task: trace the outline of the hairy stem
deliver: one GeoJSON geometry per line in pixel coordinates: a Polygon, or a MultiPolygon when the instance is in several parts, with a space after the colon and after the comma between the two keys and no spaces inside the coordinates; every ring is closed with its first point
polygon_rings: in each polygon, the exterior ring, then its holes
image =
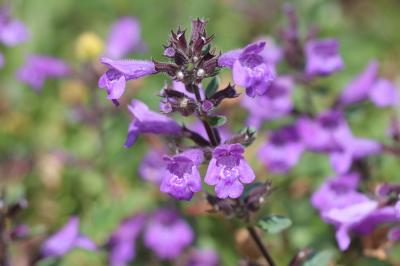
{"type": "Polygon", "coordinates": [[[250,234],[250,235],[258,247],[260,251],[264,257],[267,261],[269,265],[270,266],[276,266],[275,262],[274,261],[268,251],[266,247],[258,235],[254,227],[252,226],[248,226],[247,229],[250,234]]]}

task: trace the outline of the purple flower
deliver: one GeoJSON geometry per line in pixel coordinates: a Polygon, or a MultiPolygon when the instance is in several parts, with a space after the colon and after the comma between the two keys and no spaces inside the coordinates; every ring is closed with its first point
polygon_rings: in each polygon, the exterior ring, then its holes
{"type": "Polygon", "coordinates": [[[329,178],[320,186],[318,190],[314,192],[311,198],[311,202],[314,208],[318,209],[321,213],[321,214],[334,208],[343,208],[349,205],[354,204],[368,200],[366,196],[358,192],[357,189],[359,182],[360,178],[359,174],[355,173],[351,173],[333,178],[329,178]]]}
{"type": "Polygon", "coordinates": [[[262,146],[258,153],[260,159],[267,167],[270,172],[284,173],[290,169],[297,164],[304,150],[304,146],[298,133],[297,129],[295,125],[290,125],[282,128],[272,133],[270,138],[267,143],[262,146]]]}
{"type": "Polygon", "coordinates": [[[145,223],[146,215],[142,214],[137,214],[124,220],[118,227],[111,235],[107,243],[107,247],[110,251],[109,257],[109,261],[111,266],[122,266],[126,265],[134,259],[136,254],[136,240],[140,233],[145,223]]]}
{"type": "Polygon", "coordinates": [[[106,58],[102,58],[101,61],[103,64],[110,68],[109,70],[100,77],[98,84],[99,88],[106,89],[108,95],[108,99],[112,100],[113,102],[117,104],[119,99],[125,91],[125,87],[126,81],[136,79],[152,74],[156,73],[155,66],[152,61],[132,60],[114,60],[106,58]]]}
{"type": "Polygon", "coordinates": [[[314,120],[307,118],[303,118],[298,121],[298,128],[303,141],[308,149],[319,152],[328,152],[330,156],[330,163],[337,173],[342,174],[346,173],[350,168],[353,160],[362,158],[371,155],[379,153],[381,149],[381,145],[375,141],[362,138],[357,138],[353,136],[351,131],[341,112],[334,110],[323,112],[314,120]]]}
{"type": "Polygon", "coordinates": [[[384,107],[393,106],[398,103],[398,97],[395,86],[394,87],[393,83],[385,79],[378,78],[379,65],[377,61],[371,61],[367,66],[364,71],[360,74],[347,85],[342,92],[340,98],[340,103],[346,105],[369,99],[378,107],[384,107]]]}
{"type": "Polygon", "coordinates": [[[340,102],[347,105],[361,101],[367,98],[369,90],[372,85],[377,78],[378,74],[379,65],[377,61],[371,61],[366,67],[363,72],[353,79],[344,89],[341,94],[340,98],[340,102]]]}
{"type": "Polygon", "coordinates": [[[79,232],[79,221],[77,217],[71,217],[67,223],[57,232],[45,241],[41,248],[41,252],[43,256],[48,257],[58,257],[64,255],[70,251],[75,248],[80,248],[90,250],[96,250],[96,244],[91,240],[79,232]]]}
{"type": "Polygon", "coordinates": [[[217,254],[214,250],[210,249],[197,249],[192,251],[188,260],[184,265],[187,266],[218,266],[219,264],[219,258],[217,254]]]}
{"type": "Polygon", "coordinates": [[[201,189],[201,179],[198,167],[204,159],[203,152],[198,149],[192,149],[183,152],[177,155],[170,157],[166,156],[164,159],[167,165],[160,188],[161,192],[167,193],[173,197],[179,200],[190,200],[195,192],[199,192],[201,189]]]}
{"type": "Polygon", "coordinates": [[[278,77],[272,84],[265,94],[255,98],[246,97],[242,98],[242,104],[249,112],[248,125],[256,128],[260,128],[262,122],[266,120],[268,121],[280,118],[286,115],[292,110],[293,106],[292,100],[291,98],[294,85],[292,79],[289,77],[278,77]]]}
{"type": "Polygon", "coordinates": [[[350,245],[351,239],[350,234],[352,231],[352,229],[368,217],[373,211],[377,210],[378,204],[377,202],[372,200],[366,199],[366,200],[352,204],[346,206],[342,208],[334,208],[327,211],[323,213],[323,217],[326,221],[335,225],[336,229],[336,237],[340,250],[346,250],[350,245]]]}
{"type": "Polygon", "coordinates": [[[320,40],[312,40],[307,42],[305,47],[306,61],[305,71],[308,75],[313,76],[324,76],[329,75],[342,69],[343,67],[343,62],[342,58],[339,53],[339,44],[337,40],[333,39],[324,39],[320,40]]]}
{"type": "Polygon", "coordinates": [[[238,198],[242,193],[244,188],[243,184],[247,184],[253,182],[255,178],[255,175],[249,164],[246,161],[243,156],[244,148],[241,144],[224,144],[215,148],[212,155],[213,156],[209,164],[205,178],[205,182],[209,185],[216,185],[215,190],[216,193],[219,198],[238,198]]]}
{"type": "Polygon", "coordinates": [[[370,199],[365,195],[356,190],[360,179],[358,174],[353,173],[348,175],[341,176],[334,179],[328,179],[313,195],[311,199],[312,205],[320,211],[321,216],[325,221],[334,225],[336,229],[336,237],[340,250],[345,250],[349,247],[351,240],[351,235],[355,234],[360,235],[366,235],[371,233],[378,225],[396,222],[400,222],[400,217],[396,212],[396,206],[391,205],[380,207],[377,201],[370,199]]]}
{"type": "Polygon", "coordinates": [[[51,78],[59,78],[67,76],[70,72],[69,66],[66,63],[59,59],[51,57],[39,55],[30,55],[27,59],[25,63],[17,72],[17,77],[20,81],[29,85],[34,89],[38,90],[42,88],[46,79],[51,78]]]}
{"type": "Polygon", "coordinates": [[[233,50],[223,54],[219,58],[218,62],[219,66],[232,68],[233,74],[233,79],[236,84],[246,88],[246,92],[250,97],[254,97],[257,95],[263,95],[270,87],[275,77],[275,72],[274,68],[261,54],[265,47],[266,42],[256,42],[249,45],[242,49],[233,50]]]}
{"type": "Polygon", "coordinates": [[[21,43],[25,42],[29,38],[29,34],[24,24],[17,20],[10,17],[9,10],[5,9],[0,9],[0,42],[7,46],[14,46],[21,43]]]}
{"type": "Polygon", "coordinates": [[[166,209],[162,209],[155,213],[151,220],[149,222],[144,234],[144,245],[151,250],[161,259],[173,259],[179,256],[185,248],[192,243],[194,236],[193,231],[189,224],[178,216],[176,212],[166,209]]]}
{"type": "Polygon", "coordinates": [[[339,150],[341,145],[340,144],[343,138],[348,138],[352,135],[349,127],[343,116],[343,114],[339,111],[334,110],[332,111],[327,111],[322,113],[314,120],[307,118],[299,118],[298,125],[299,131],[302,136],[303,140],[309,150],[320,152],[328,152],[332,151],[339,150]]]}
{"type": "Polygon", "coordinates": [[[277,45],[276,44],[274,40],[270,37],[264,37],[257,40],[258,41],[263,41],[267,44],[260,54],[266,61],[267,62],[275,66],[277,64],[282,60],[283,56],[283,49],[277,45]]]}
{"type": "Polygon", "coordinates": [[[136,141],[138,136],[143,133],[162,134],[179,135],[181,132],[181,126],[176,122],[170,118],[166,116],[152,111],[142,102],[138,100],[132,100],[132,101],[128,108],[132,115],[133,119],[129,126],[128,135],[125,142],[125,147],[131,147],[136,141]]]}
{"type": "Polygon", "coordinates": [[[131,52],[136,48],[141,45],[141,40],[140,36],[141,32],[140,25],[139,21],[133,17],[122,17],[117,20],[111,27],[107,42],[106,55],[111,58],[115,59],[119,59],[131,52]]]}
{"type": "Polygon", "coordinates": [[[396,211],[393,206],[389,206],[378,208],[378,202],[371,200],[366,200],[366,201],[354,204],[341,209],[332,209],[325,214],[325,219],[334,224],[337,229],[336,236],[340,250],[346,250],[349,246],[351,241],[350,234],[367,235],[371,233],[376,227],[382,224],[394,223],[400,221],[400,217],[396,216],[396,211]]]}
{"type": "Polygon", "coordinates": [[[150,149],[143,158],[139,167],[139,173],[140,177],[147,181],[151,182],[151,183],[159,185],[161,183],[165,169],[165,162],[163,159],[164,149],[156,148],[152,149],[150,149]]]}
{"type": "Polygon", "coordinates": [[[398,103],[398,97],[397,90],[393,83],[388,80],[384,79],[379,79],[374,82],[369,92],[369,97],[370,99],[376,106],[381,108],[391,106],[396,106],[398,103]]]}

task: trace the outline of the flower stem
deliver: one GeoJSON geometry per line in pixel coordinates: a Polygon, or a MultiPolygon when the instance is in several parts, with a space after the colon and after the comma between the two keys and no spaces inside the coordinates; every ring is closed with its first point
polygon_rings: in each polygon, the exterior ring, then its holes
{"type": "Polygon", "coordinates": [[[1,204],[0,208],[0,265],[5,266],[6,266],[10,265],[9,260],[8,247],[7,226],[7,220],[6,222],[7,216],[7,209],[5,201],[5,190],[0,191],[0,206],[1,204]]]}
{"type": "MultiPolygon", "coordinates": [[[[212,146],[217,146],[218,144],[218,140],[214,133],[213,129],[209,124],[207,121],[207,115],[206,113],[202,113],[200,117],[201,120],[206,131],[210,142],[211,142],[212,146]]],[[[197,85],[193,84],[189,85],[194,92],[196,97],[196,99],[200,104],[202,100],[200,95],[199,88],[197,85]]]]}
{"type": "Polygon", "coordinates": [[[276,266],[275,262],[274,261],[268,251],[266,247],[262,242],[256,231],[253,226],[248,226],[247,229],[250,234],[251,238],[252,237],[259,249],[262,254],[267,261],[269,265],[270,266],[276,266]]]}

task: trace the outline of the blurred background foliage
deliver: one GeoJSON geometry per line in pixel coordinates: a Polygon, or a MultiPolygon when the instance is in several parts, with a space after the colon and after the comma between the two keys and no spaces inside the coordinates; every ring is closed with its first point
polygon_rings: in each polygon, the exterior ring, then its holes
{"type": "MultiPolygon", "coordinates": [[[[103,242],[122,218],[140,210],[150,210],[159,206],[171,204],[153,185],[142,181],[136,173],[143,154],[148,150],[148,143],[158,142],[157,139],[144,137],[131,149],[122,148],[130,117],[123,106],[133,97],[139,98],[155,109],[159,105],[155,97],[166,78],[160,75],[132,82],[120,108],[115,108],[106,100],[105,92],[76,80],[48,81],[42,91],[36,92],[17,82],[15,72],[29,53],[39,53],[64,58],[79,74],[86,62],[81,58],[77,41],[88,31],[104,42],[111,24],[119,17],[127,15],[136,17],[141,21],[143,41],[147,44],[147,51],[130,57],[161,59],[162,49],[170,30],[180,25],[189,28],[190,18],[203,17],[209,19],[208,32],[215,34],[215,46],[223,51],[243,46],[259,36],[278,36],[279,30],[285,23],[282,13],[282,2],[270,0],[171,0],[167,1],[151,0],[142,1],[128,0],[65,0],[59,1],[37,0],[11,0],[12,13],[26,24],[31,33],[31,41],[11,49],[1,48],[7,63],[0,73],[0,185],[6,187],[10,201],[21,196],[27,196],[29,207],[20,218],[37,232],[37,237],[28,243],[14,247],[13,253],[20,254],[39,243],[45,232],[51,232],[63,224],[71,214],[77,214],[82,219],[83,231],[99,243],[103,242]],[[92,118],[87,121],[76,118],[76,111],[85,108],[92,118]],[[95,106],[105,107],[107,111],[101,115],[96,112],[95,106]]],[[[382,75],[399,82],[400,42],[400,2],[396,0],[331,0],[292,1],[297,8],[304,33],[309,25],[319,26],[321,36],[339,38],[346,68],[341,72],[319,82],[324,89],[315,99],[319,111],[332,102],[339,90],[373,58],[380,60],[382,75]]],[[[287,215],[293,220],[293,226],[283,234],[266,238],[278,265],[285,265],[296,250],[308,246],[321,250],[331,250],[335,255],[335,260],[342,265],[392,265],[374,258],[358,259],[360,254],[347,253],[342,256],[337,251],[333,228],[323,223],[309,203],[309,196],[325,177],[333,174],[324,155],[306,154],[291,173],[284,176],[270,175],[256,159],[256,146],[264,141],[264,133],[260,133],[257,142],[247,155],[258,174],[260,180],[271,179],[277,188],[269,200],[265,211],[287,215]]],[[[197,231],[197,245],[214,247],[222,257],[223,265],[235,265],[241,254],[247,254],[241,233],[231,222],[198,211],[202,206],[202,196],[188,203],[179,203],[197,231]]],[[[389,120],[389,111],[377,109],[367,104],[353,108],[348,116],[355,134],[384,140],[389,120]]],[[[399,181],[399,162],[397,158],[382,156],[368,161],[373,173],[369,185],[382,181],[399,181]]],[[[104,265],[106,256],[78,250],[63,258],[62,265],[104,265]]],[[[233,129],[240,129],[246,116],[245,111],[235,108],[235,119],[230,121],[233,129]]],[[[391,261],[400,261],[399,252],[398,248],[391,253],[391,261]]],[[[264,129],[276,128],[280,121],[264,125],[264,129]]],[[[140,259],[131,265],[143,265],[140,259]]],[[[224,77],[229,80],[229,73],[223,72],[224,77]]]]}

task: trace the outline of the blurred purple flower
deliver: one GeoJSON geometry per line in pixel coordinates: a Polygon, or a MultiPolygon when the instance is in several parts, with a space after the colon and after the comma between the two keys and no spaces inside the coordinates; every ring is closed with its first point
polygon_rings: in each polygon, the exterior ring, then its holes
{"type": "Polygon", "coordinates": [[[343,67],[343,61],[341,56],[339,53],[339,44],[337,40],[333,39],[324,39],[320,40],[312,40],[307,42],[305,47],[306,63],[305,71],[307,75],[312,76],[324,76],[329,75],[342,69],[343,67]]]}
{"type": "Polygon", "coordinates": [[[334,225],[336,229],[336,238],[340,249],[345,250],[349,247],[352,234],[363,235],[368,235],[378,226],[382,224],[392,223],[400,221],[400,217],[396,212],[396,207],[392,205],[380,207],[378,202],[370,199],[365,195],[357,191],[357,188],[360,178],[358,174],[353,173],[348,175],[340,176],[334,179],[328,179],[313,195],[311,199],[312,205],[320,211],[321,216],[325,221],[334,225]]]}
{"type": "Polygon", "coordinates": [[[219,264],[219,259],[218,255],[214,250],[210,249],[196,249],[192,251],[188,260],[184,265],[187,266],[218,266],[219,264]]]}
{"type": "Polygon", "coordinates": [[[79,232],[79,219],[76,217],[71,217],[67,223],[57,232],[49,238],[44,242],[41,248],[41,254],[46,257],[58,257],[64,255],[70,251],[75,248],[80,248],[93,251],[97,249],[95,243],[87,237],[79,232]]]}
{"type": "Polygon", "coordinates": [[[326,111],[320,114],[317,118],[313,120],[309,118],[300,118],[298,122],[298,128],[304,142],[309,150],[320,152],[329,152],[337,150],[340,150],[341,146],[342,139],[351,137],[351,131],[341,112],[334,110],[326,111]]]}
{"type": "Polygon", "coordinates": [[[29,34],[24,24],[17,20],[10,17],[9,10],[3,7],[0,11],[0,42],[7,46],[13,46],[27,41],[29,37],[29,34]]]}
{"type": "Polygon", "coordinates": [[[261,148],[258,153],[259,159],[265,164],[269,171],[279,173],[285,173],[297,164],[304,150],[304,144],[302,143],[300,135],[298,133],[296,125],[290,125],[282,128],[272,133],[270,138],[261,148]]]}
{"type": "Polygon", "coordinates": [[[165,171],[165,162],[163,159],[163,155],[165,154],[164,149],[154,148],[148,151],[143,158],[139,167],[139,176],[145,180],[157,185],[160,185],[161,182],[165,171]]]}
{"type": "Polygon", "coordinates": [[[204,159],[203,152],[199,149],[190,149],[171,157],[166,156],[164,159],[167,165],[160,188],[161,192],[167,193],[173,197],[179,200],[190,200],[195,192],[199,192],[201,189],[201,178],[198,167],[202,163],[204,159]]]}
{"type": "Polygon", "coordinates": [[[141,38],[140,36],[141,32],[140,23],[136,18],[132,17],[121,17],[112,25],[110,31],[109,35],[107,39],[106,56],[107,56],[113,59],[119,59],[125,56],[136,49],[140,48],[141,42],[141,38]]]}
{"type": "Polygon", "coordinates": [[[328,178],[313,194],[311,198],[311,202],[314,208],[318,209],[321,213],[321,214],[333,208],[343,208],[349,205],[355,204],[369,199],[363,194],[357,191],[358,183],[359,185],[360,175],[357,173],[350,173],[345,175],[344,175],[333,178],[328,178]]]}
{"type": "Polygon", "coordinates": [[[149,222],[144,234],[144,245],[151,250],[161,259],[173,259],[179,256],[185,248],[191,244],[194,238],[193,230],[188,223],[178,216],[176,212],[168,209],[161,209],[154,214],[149,222]]]}
{"type": "Polygon", "coordinates": [[[388,238],[392,241],[400,241],[400,227],[396,227],[389,231],[388,236],[388,238]]]}
{"type": "Polygon", "coordinates": [[[314,120],[307,118],[299,119],[298,124],[299,131],[303,141],[308,149],[319,152],[328,152],[330,155],[330,163],[337,173],[342,174],[348,172],[354,159],[359,159],[371,155],[379,153],[381,150],[381,145],[375,141],[362,138],[357,138],[353,136],[351,131],[341,112],[336,110],[331,110],[323,113],[314,120]]]}
{"type": "Polygon", "coordinates": [[[363,201],[352,204],[347,205],[342,208],[333,208],[323,213],[323,217],[326,221],[335,225],[336,231],[336,237],[340,250],[346,250],[350,245],[351,239],[350,234],[353,228],[359,224],[378,208],[378,203],[375,201],[367,199],[363,201]]]}
{"type": "Polygon", "coordinates": [[[38,55],[30,55],[26,60],[25,64],[17,71],[17,78],[23,83],[27,84],[33,88],[33,89],[38,90],[42,88],[46,79],[53,78],[59,78],[64,77],[70,74],[70,68],[65,62],[60,59],[46,56],[38,55]]]}
{"type": "Polygon", "coordinates": [[[366,201],[350,205],[341,209],[332,209],[325,213],[324,218],[329,222],[334,224],[337,229],[336,236],[340,250],[346,250],[349,246],[351,241],[350,234],[353,233],[359,235],[368,235],[378,226],[382,224],[400,222],[400,218],[396,214],[395,208],[392,206],[387,206],[382,208],[378,208],[378,202],[371,200],[364,200],[366,201]]]}
{"type": "Polygon", "coordinates": [[[155,66],[152,61],[132,60],[114,60],[107,58],[101,58],[101,62],[105,65],[110,68],[109,70],[100,77],[98,84],[99,88],[106,89],[108,95],[108,99],[112,100],[116,104],[118,104],[118,99],[121,97],[125,90],[126,81],[136,79],[152,74],[156,73],[155,66]]]}
{"type": "Polygon", "coordinates": [[[263,95],[270,87],[275,77],[275,70],[273,65],[266,61],[261,54],[265,48],[266,42],[257,42],[247,45],[246,48],[229,51],[220,56],[218,62],[219,66],[232,68],[233,74],[233,79],[236,84],[246,88],[246,92],[250,97],[254,97],[257,95],[263,95]]]}
{"type": "Polygon", "coordinates": [[[143,228],[145,221],[147,215],[140,213],[133,216],[123,220],[116,230],[112,233],[107,243],[107,247],[110,251],[109,257],[109,261],[111,266],[125,266],[135,258],[136,252],[136,240],[140,233],[143,228]]]}
{"type": "Polygon", "coordinates": [[[282,60],[283,56],[283,49],[276,44],[274,40],[270,37],[263,37],[256,40],[258,41],[262,41],[266,43],[267,44],[264,49],[260,52],[260,54],[265,60],[265,61],[274,66],[276,65],[282,60]]]}
{"type": "Polygon", "coordinates": [[[242,98],[242,104],[249,112],[249,117],[247,123],[250,127],[260,128],[262,122],[275,119],[280,118],[286,115],[291,111],[293,107],[292,98],[291,98],[294,85],[293,80],[289,77],[283,76],[277,78],[272,84],[265,94],[255,98],[245,97],[242,98]]]}
{"type": "Polygon", "coordinates": [[[205,178],[205,182],[209,185],[216,185],[215,190],[216,193],[219,198],[238,198],[242,193],[244,188],[243,184],[247,184],[253,182],[255,178],[255,174],[250,166],[243,157],[244,147],[240,144],[224,144],[215,148],[212,155],[213,156],[209,164],[205,178]]]}
{"type": "Polygon", "coordinates": [[[391,106],[396,106],[398,103],[398,95],[397,90],[394,84],[388,80],[384,79],[379,79],[374,82],[374,83],[369,92],[369,97],[370,99],[376,106],[381,108],[391,106]]]}
{"type": "Polygon", "coordinates": [[[371,61],[367,66],[364,71],[353,79],[344,89],[341,94],[340,99],[340,103],[346,105],[351,104],[368,99],[368,98],[378,107],[384,107],[393,106],[398,103],[398,96],[395,87],[393,83],[385,79],[379,79],[378,76],[379,65],[377,61],[371,61]]]}
{"type": "Polygon", "coordinates": [[[166,116],[152,111],[142,102],[138,100],[132,100],[132,101],[128,108],[132,115],[133,119],[129,126],[128,133],[125,143],[125,147],[130,147],[136,142],[138,135],[144,133],[161,134],[180,135],[182,128],[178,123],[172,119],[166,116]]]}

